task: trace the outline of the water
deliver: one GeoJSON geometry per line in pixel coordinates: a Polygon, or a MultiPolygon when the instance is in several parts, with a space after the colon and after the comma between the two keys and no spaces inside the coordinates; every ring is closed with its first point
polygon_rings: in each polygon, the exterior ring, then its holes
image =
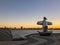
{"type": "MultiPolygon", "coordinates": [[[[23,37],[30,34],[37,33],[39,33],[37,31],[43,32],[41,31],[43,30],[11,30],[13,38],[18,38],[23,37]]],[[[60,30],[47,30],[49,31],[53,31],[53,33],[60,33],[60,30]]]]}

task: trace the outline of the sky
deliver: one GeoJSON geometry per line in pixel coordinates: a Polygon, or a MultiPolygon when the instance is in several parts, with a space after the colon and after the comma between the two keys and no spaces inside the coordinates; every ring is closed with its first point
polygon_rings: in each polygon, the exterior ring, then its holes
{"type": "Polygon", "coordinates": [[[47,17],[48,21],[50,21],[54,24],[49,27],[55,28],[58,27],[60,28],[60,0],[0,0],[0,27],[6,27],[4,26],[9,27],[15,27],[20,28],[22,26],[25,28],[38,28],[42,26],[38,25],[37,26],[37,21],[39,21],[43,20],[43,17],[47,17]]]}

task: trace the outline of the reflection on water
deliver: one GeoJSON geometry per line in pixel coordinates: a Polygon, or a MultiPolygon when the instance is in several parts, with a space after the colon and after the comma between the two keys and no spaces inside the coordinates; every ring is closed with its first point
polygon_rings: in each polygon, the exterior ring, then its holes
{"type": "MultiPolygon", "coordinates": [[[[39,33],[36,31],[41,31],[42,33],[42,30],[11,30],[13,37],[14,38],[18,38],[23,37],[30,34],[37,33],[39,33]]],[[[60,33],[60,30],[50,30],[54,32],[52,33],[60,33]]],[[[48,31],[50,31],[49,29],[48,31]]]]}

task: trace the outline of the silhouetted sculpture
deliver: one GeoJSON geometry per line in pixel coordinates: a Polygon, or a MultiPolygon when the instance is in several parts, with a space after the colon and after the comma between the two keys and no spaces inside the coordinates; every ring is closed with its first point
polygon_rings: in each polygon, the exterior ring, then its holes
{"type": "Polygon", "coordinates": [[[52,23],[47,21],[46,22],[47,18],[45,17],[43,17],[43,21],[38,21],[37,23],[38,25],[42,25],[43,28],[43,32],[40,32],[38,31],[39,34],[44,36],[48,36],[52,34],[52,31],[47,31],[48,29],[48,25],[52,25],[52,23]]]}
{"type": "Polygon", "coordinates": [[[47,20],[46,22],[47,18],[45,16],[43,19],[43,26],[42,24],[43,28],[43,32],[47,32],[48,27],[47,20]]]}

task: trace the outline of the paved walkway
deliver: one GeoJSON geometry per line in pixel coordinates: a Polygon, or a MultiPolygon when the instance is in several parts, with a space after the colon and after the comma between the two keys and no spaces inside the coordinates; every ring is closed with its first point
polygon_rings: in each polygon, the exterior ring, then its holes
{"type": "Polygon", "coordinates": [[[60,35],[56,34],[58,35],[47,36],[45,36],[33,35],[29,36],[28,41],[25,43],[20,45],[53,45],[51,44],[56,45],[58,45],[56,44],[60,45],[59,41],[60,43],[60,37],[59,39],[60,35]]]}
{"type": "Polygon", "coordinates": [[[60,34],[55,34],[51,36],[41,36],[34,34],[36,35],[31,35],[27,37],[27,40],[17,41],[0,41],[0,45],[60,45],[60,34]]]}

